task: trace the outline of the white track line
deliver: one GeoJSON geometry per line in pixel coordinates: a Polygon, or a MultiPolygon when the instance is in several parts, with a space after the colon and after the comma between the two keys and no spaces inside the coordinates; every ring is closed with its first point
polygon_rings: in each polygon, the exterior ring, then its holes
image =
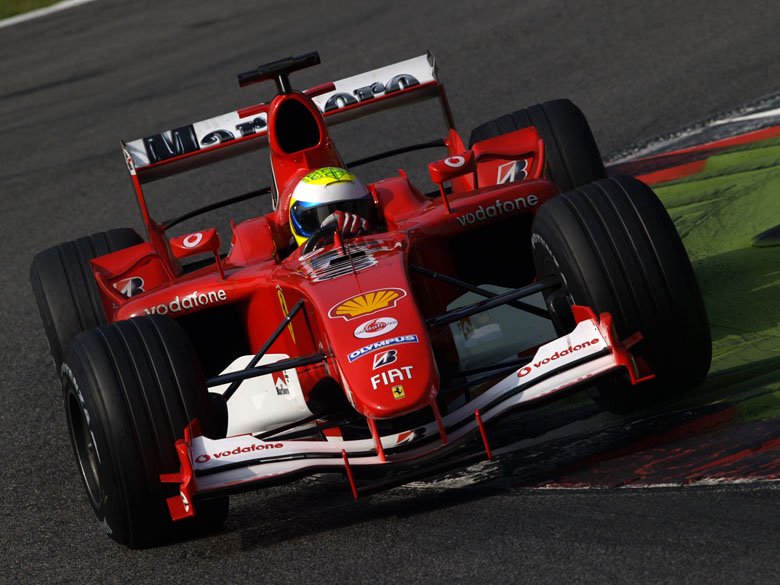
{"type": "Polygon", "coordinates": [[[712,123],[711,126],[726,124],[732,122],[737,122],[755,120],[763,118],[770,118],[780,116],[780,108],[773,108],[775,109],[763,111],[741,116],[719,120],[712,123]]]}
{"type": "Polygon", "coordinates": [[[46,16],[50,14],[85,4],[96,0],[65,0],[51,6],[35,10],[5,19],[0,20],[0,28],[14,25],[19,23],[24,22],[40,17],[46,16]]]}

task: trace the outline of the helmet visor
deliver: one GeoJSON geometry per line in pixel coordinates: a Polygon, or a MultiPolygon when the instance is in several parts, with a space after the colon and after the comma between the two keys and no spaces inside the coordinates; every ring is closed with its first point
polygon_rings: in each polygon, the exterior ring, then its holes
{"type": "Polygon", "coordinates": [[[370,219],[373,201],[368,194],[363,198],[320,204],[312,204],[296,201],[291,208],[290,214],[294,230],[298,235],[308,238],[321,226],[323,221],[336,210],[348,213],[353,213],[365,219],[370,219]]]}

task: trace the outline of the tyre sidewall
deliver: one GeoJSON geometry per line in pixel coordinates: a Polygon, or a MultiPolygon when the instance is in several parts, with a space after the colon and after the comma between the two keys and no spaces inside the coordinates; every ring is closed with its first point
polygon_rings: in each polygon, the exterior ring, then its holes
{"type": "Polygon", "coordinates": [[[107,438],[106,425],[110,424],[105,407],[100,398],[93,390],[94,381],[89,379],[79,359],[77,358],[62,365],[61,376],[67,421],[72,445],[79,470],[88,498],[102,530],[118,542],[125,542],[128,538],[128,522],[125,513],[127,502],[120,478],[114,466],[117,456],[114,448],[107,438]],[[71,400],[76,400],[81,409],[98,453],[97,474],[100,488],[94,498],[90,492],[90,488],[84,476],[85,470],[81,467],[87,463],[81,461],[74,434],[74,422],[70,413],[71,400]]]}

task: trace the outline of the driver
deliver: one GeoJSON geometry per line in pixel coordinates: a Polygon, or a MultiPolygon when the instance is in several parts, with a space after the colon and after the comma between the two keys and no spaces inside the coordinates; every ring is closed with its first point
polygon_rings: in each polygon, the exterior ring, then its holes
{"type": "Polygon", "coordinates": [[[298,245],[302,246],[313,233],[319,228],[333,223],[342,238],[359,236],[370,229],[369,223],[374,205],[373,200],[365,186],[351,173],[345,169],[336,167],[324,167],[311,172],[301,179],[294,189],[290,201],[290,228],[298,245]]]}

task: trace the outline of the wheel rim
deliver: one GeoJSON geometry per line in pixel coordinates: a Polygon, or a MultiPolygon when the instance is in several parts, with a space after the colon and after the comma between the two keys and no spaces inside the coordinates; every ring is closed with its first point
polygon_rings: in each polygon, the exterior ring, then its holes
{"type": "Polygon", "coordinates": [[[94,507],[99,507],[102,491],[99,474],[99,462],[97,450],[94,443],[94,438],[89,428],[84,412],[76,395],[70,394],[68,402],[68,421],[71,434],[71,439],[75,449],[78,465],[90,499],[94,507]]]}
{"type": "Polygon", "coordinates": [[[570,333],[575,326],[571,305],[575,304],[571,294],[564,284],[565,281],[555,264],[548,255],[544,259],[542,268],[538,276],[540,279],[552,276],[557,277],[561,283],[559,288],[548,291],[544,294],[545,302],[550,313],[555,327],[560,335],[570,333]]]}

